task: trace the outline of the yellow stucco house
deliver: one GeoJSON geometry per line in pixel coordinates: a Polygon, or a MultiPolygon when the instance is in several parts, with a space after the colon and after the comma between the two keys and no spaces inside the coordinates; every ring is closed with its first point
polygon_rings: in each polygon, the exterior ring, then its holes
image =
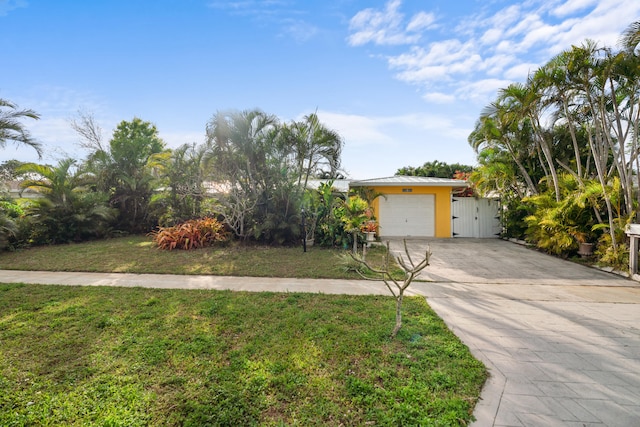
{"type": "Polygon", "coordinates": [[[350,188],[363,187],[372,189],[383,196],[376,198],[373,204],[374,213],[379,223],[379,230],[378,234],[382,237],[425,237],[452,238],[452,195],[456,189],[467,188],[467,181],[461,180],[427,177],[401,176],[391,177],[353,181],[349,182],[350,188]]]}

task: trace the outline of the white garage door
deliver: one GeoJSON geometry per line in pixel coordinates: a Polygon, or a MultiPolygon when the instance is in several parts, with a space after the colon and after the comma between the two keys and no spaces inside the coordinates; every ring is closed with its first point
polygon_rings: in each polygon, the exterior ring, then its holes
{"type": "Polygon", "coordinates": [[[379,213],[378,218],[380,226],[380,235],[388,237],[394,236],[433,237],[435,234],[435,199],[434,195],[386,195],[388,196],[379,198],[379,213]]]}

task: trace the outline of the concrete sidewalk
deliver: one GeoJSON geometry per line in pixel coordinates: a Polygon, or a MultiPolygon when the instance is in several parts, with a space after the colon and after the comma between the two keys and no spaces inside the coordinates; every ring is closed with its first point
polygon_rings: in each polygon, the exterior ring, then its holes
{"type": "MultiPolygon", "coordinates": [[[[532,251],[515,248],[506,242],[493,242],[474,247],[474,242],[458,243],[440,242],[441,247],[432,247],[434,257],[427,273],[442,279],[437,282],[415,282],[408,290],[411,295],[424,295],[435,311],[489,369],[491,374],[474,413],[477,419],[473,426],[640,426],[640,287],[637,283],[582,266],[569,263],[532,251]],[[475,254],[463,269],[459,267],[461,260],[452,256],[461,253],[475,254]],[[490,278],[490,269],[497,270],[495,281],[490,278]]],[[[389,294],[382,283],[364,281],[229,277],[45,272],[28,272],[0,270],[0,282],[13,282],[72,285],[142,287],[290,292],[316,292],[330,294],[389,294]]],[[[422,243],[414,242],[413,247],[419,252],[423,250],[422,243]]]]}
{"type": "MultiPolygon", "coordinates": [[[[213,276],[153,274],[61,272],[0,270],[0,281],[5,283],[12,282],[82,286],[144,287],[168,289],[202,289],[259,292],[304,292],[334,294],[364,295],[368,294],[389,295],[388,291],[383,283],[363,280],[300,279],[282,278],[213,276]]],[[[411,293],[416,296],[420,293],[411,293]]]]}

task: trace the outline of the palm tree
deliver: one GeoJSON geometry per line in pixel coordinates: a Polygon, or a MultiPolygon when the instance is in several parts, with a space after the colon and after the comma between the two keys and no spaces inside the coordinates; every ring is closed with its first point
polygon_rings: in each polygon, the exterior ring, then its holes
{"type": "Polygon", "coordinates": [[[156,164],[162,184],[167,188],[165,192],[167,202],[163,226],[172,225],[190,219],[198,218],[201,213],[201,206],[205,196],[203,159],[206,152],[206,145],[185,144],[173,150],[161,153],[156,156],[156,164]]]}
{"type": "Polygon", "coordinates": [[[30,163],[25,164],[20,167],[20,172],[28,174],[32,177],[21,182],[22,188],[34,188],[44,197],[36,200],[27,210],[33,223],[33,234],[32,239],[37,243],[62,243],[83,240],[88,238],[100,236],[106,229],[109,223],[114,217],[114,211],[107,206],[107,195],[103,193],[90,192],[87,188],[90,178],[87,173],[75,168],[76,163],[74,159],[63,159],[55,167],[30,163]]]}
{"type": "Polygon", "coordinates": [[[575,173],[580,179],[584,178],[581,152],[580,145],[577,134],[577,129],[580,125],[577,120],[575,112],[571,108],[575,102],[576,90],[569,78],[567,66],[571,56],[566,52],[562,52],[552,59],[546,64],[538,69],[533,75],[533,79],[545,88],[546,101],[549,105],[557,107],[552,115],[554,119],[554,123],[560,123],[566,126],[569,132],[574,153],[575,173]]]}
{"type": "Polygon", "coordinates": [[[285,147],[278,146],[277,134],[279,130],[277,117],[258,110],[241,111],[222,111],[217,113],[207,125],[207,152],[203,159],[214,180],[228,187],[225,195],[219,199],[224,209],[225,221],[237,237],[247,239],[252,235],[258,237],[263,234],[264,226],[283,222],[272,217],[272,213],[278,212],[280,218],[291,215],[289,198],[297,196],[288,189],[290,177],[286,161],[288,154],[285,147]]]}
{"type": "Polygon", "coordinates": [[[619,44],[624,48],[632,52],[636,50],[640,44],[640,21],[636,21],[629,25],[629,26],[622,35],[620,39],[619,44]]]}
{"type": "Polygon", "coordinates": [[[75,159],[66,159],[59,162],[57,167],[32,163],[26,163],[19,168],[20,172],[38,175],[40,178],[31,178],[24,180],[21,184],[23,188],[31,188],[36,190],[46,198],[58,205],[65,206],[69,204],[73,197],[73,192],[78,190],[82,175],[71,172],[76,163],[75,159]]]}
{"type": "Polygon", "coordinates": [[[500,91],[500,96],[509,112],[514,115],[515,122],[525,121],[529,122],[533,131],[535,145],[543,154],[544,160],[541,164],[551,178],[557,201],[560,200],[560,192],[557,171],[554,160],[552,150],[544,129],[541,123],[544,107],[542,100],[542,89],[539,81],[529,78],[526,85],[517,83],[513,83],[500,91]]]}
{"type": "Polygon", "coordinates": [[[25,128],[21,122],[22,119],[27,118],[38,120],[40,116],[32,110],[19,110],[15,104],[7,100],[0,98],[0,148],[5,148],[8,141],[18,144],[22,144],[30,146],[35,149],[40,159],[42,155],[42,149],[40,143],[36,142],[25,128]]]}
{"type": "Polygon", "coordinates": [[[613,251],[617,250],[615,235],[614,211],[609,190],[609,179],[613,170],[609,163],[612,153],[610,144],[611,130],[607,123],[608,108],[612,105],[605,92],[605,87],[608,77],[603,69],[603,55],[606,59],[606,52],[595,43],[587,40],[581,47],[573,46],[568,55],[570,56],[567,67],[571,82],[578,91],[581,101],[582,116],[584,121],[583,126],[586,132],[589,146],[607,209],[609,225],[609,232],[611,236],[613,251]]]}
{"type": "Polygon", "coordinates": [[[344,143],[339,134],[323,125],[315,112],[304,117],[302,121],[296,122],[282,128],[281,136],[283,143],[294,149],[293,154],[295,158],[296,167],[299,175],[298,186],[306,189],[309,177],[323,173],[331,179],[336,178],[340,167],[341,154],[344,143]]]}
{"type": "MultiPolygon", "coordinates": [[[[538,190],[531,177],[530,172],[522,161],[532,149],[531,139],[531,130],[527,122],[518,121],[505,104],[503,99],[497,99],[482,110],[480,118],[477,122],[474,130],[469,136],[468,141],[477,154],[488,148],[507,153],[517,167],[519,173],[529,194],[537,194],[538,190]]],[[[514,188],[520,185],[514,183],[514,188]]],[[[514,180],[517,175],[513,174],[514,180]]]]}

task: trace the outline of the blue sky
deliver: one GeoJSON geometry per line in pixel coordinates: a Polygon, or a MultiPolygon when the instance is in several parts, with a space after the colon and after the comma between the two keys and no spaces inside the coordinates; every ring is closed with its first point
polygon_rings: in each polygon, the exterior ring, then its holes
{"type": "MultiPolygon", "coordinates": [[[[287,0],[91,0],[0,0],[0,97],[37,111],[43,118],[24,123],[45,148],[44,162],[53,163],[64,156],[85,157],[68,122],[81,110],[94,114],[108,140],[117,123],[137,117],[154,123],[169,147],[203,142],[206,124],[218,110],[258,108],[287,122],[316,111],[324,124],[340,133],[345,141],[342,165],[352,179],[391,176],[402,166],[419,166],[428,160],[475,165],[475,154],[466,141],[482,108],[495,98],[498,89],[526,79],[527,73],[548,61],[555,54],[588,38],[613,47],[622,31],[632,22],[640,19],[640,0],[394,0],[380,1],[346,0],[301,1],[287,0]]],[[[35,151],[10,145],[0,152],[0,161],[14,158],[36,162],[35,151]]]]}

